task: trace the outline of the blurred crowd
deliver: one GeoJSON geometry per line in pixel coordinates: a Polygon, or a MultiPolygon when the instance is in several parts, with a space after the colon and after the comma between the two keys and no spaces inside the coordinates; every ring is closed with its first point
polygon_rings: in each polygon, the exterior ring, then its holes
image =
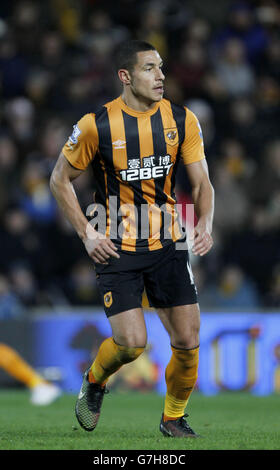
{"type": "MultiPolygon", "coordinates": [[[[0,14],[0,239],[1,247],[0,270],[0,318],[19,316],[33,307],[44,306],[101,305],[92,264],[75,232],[59,211],[49,188],[49,177],[62,147],[72,131],[72,127],[83,114],[95,111],[99,106],[120,94],[120,86],[112,65],[115,48],[126,39],[137,38],[149,41],[158,49],[164,61],[165,97],[190,108],[200,120],[211,179],[216,191],[216,206],[214,230],[214,249],[204,258],[191,257],[202,309],[235,309],[278,308],[280,303],[280,144],[279,126],[280,104],[280,5],[275,0],[234,2],[223,0],[202,2],[178,0],[145,1],[127,0],[112,1],[88,0],[49,0],[41,1],[21,0],[1,3],[0,14]]],[[[92,202],[94,179],[89,168],[74,184],[83,211],[92,202]]],[[[185,169],[181,164],[178,173],[177,202],[190,202],[190,190],[185,169]]]]}

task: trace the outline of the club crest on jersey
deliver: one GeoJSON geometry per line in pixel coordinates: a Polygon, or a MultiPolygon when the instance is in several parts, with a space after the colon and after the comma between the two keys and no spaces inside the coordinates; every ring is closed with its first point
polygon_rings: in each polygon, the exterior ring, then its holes
{"type": "Polygon", "coordinates": [[[167,128],[169,129],[164,129],[165,133],[165,140],[168,145],[174,146],[178,144],[178,133],[176,128],[167,128]]]}

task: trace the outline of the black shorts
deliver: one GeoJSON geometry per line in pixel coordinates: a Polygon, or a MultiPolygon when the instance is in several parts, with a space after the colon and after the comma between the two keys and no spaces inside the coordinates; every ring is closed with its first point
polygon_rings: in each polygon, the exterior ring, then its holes
{"type": "Polygon", "coordinates": [[[175,244],[172,243],[166,247],[153,252],[137,254],[138,253],[120,252],[120,260],[115,259],[107,266],[96,265],[97,281],[98,285],[104,304],[105,314],[109,317],[118,313],[135,308],[142,308],[142,297],[145,288],[150,306],[154,308],[164,308],[176,306],[193,304],[197,303],[197,294],[189,261],[188,250],[175,250],[175,244]]]}

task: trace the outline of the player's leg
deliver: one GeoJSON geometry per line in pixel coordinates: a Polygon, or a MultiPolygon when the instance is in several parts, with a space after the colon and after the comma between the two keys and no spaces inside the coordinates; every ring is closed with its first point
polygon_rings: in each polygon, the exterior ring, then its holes
{"type": "Polygon", "coordinates": [[[112,329],[112,337],[108,338],[101,344],[96,357],[90,369],[89,376],[89,381],[105,385],[111,375],[118,370],[123,365],[133,361],[138,358],[140,354],[145,350],[147,336],[146,327],[143,312],[141,308],[134,308],[109,317],[110,324],[112,329]]]}
{"type": "Polygon", "coordinates": [[[199,353],[199,338],[200,316],[198,304],[179,306],[164,309],[158,309],[158,313],[162,322],[170,336],[171,347],[172,353],[170,361],[167,366],[165,374],[167,389],[164,411],[164,420],[176,419],[184,415],[185,409],[196,382],[198,373],[199,353]]]}
{"type": "Polygon", "coordinates": [[[164,409],[160,425],[160,429],[163,434],[167,436],[178,437],[197,437],[197,435],[188,424],[184,418],[186,416],[185,412],[188,402],[197,380],[199,357],[199,335],[200,317],[198,304],[178,306],[163,309],[158,309],[158,313],[170,337],[171,347],[172,352],[170,360],[166,368],[165,375],[166,385],[167,389],[165,397],[164,409]]]}
{"type": "Polygon", "coordinates": [[[170,339],[172,353],[170,361],[167,366],[165,375],[166,379],[167,391],[165,402],[164,415],[164,419],[175,418],[182,416],[195,385],[197,379],[199,358],[199,340],[200,318],[200,313],[198,304],[187,305],[158,309],[158,314],[169,335],[170,339]]]}
{"type": "MultiPolygon", "coordinates": [[[[170,337],[171,349],[171,358],[165,373],[167,390],[165,400],[164,412],[162,418],[162,422],[171,423],[171,428],[164,434],[169,435],[187,437],[196,435],[183,419],[186,406],[197,379],[199,352],[199,341],[200,315],[195,286],[189,262],[187,251],[178,251],[174,250],[173,256],[165,262],[164,269],[156,267],[154,271],[146,275],[145,284],[149,301],[156,309],[160,318],[170,337]]],[[[165,430],[161,425],[161,431],[165,430]]]]}
{"type": "Polygon", "coordinates": [[[89,380],[104,385],[110,376],[115,372],[123,365],[136,359],[144,350],[146,343],[146,328],[142,308],[142,297],[144,286],[143,276],[138,272],[129,271],[120,273],[102,274],[98,276],[98,285],[104,301],[104,309],[110,323],[112,330],[112,337],[106,339],[101,345],[95,360],[90,369],[89,380]]]}
{"type": "Polygon", "coordinates": [[[141,276],[130,273],[119,275],[121,274],[99,276],[99,287],[104,300],[104,308],[112,329],[112,336],[103,341],[99,349],[96,357],[90,368],[85,372],[83,381],[79,396],[76,403],[76,416],[80,424],[85,430],[90,431],[94,430],[97,424],[100,414],[101,406],[109,377],[124,365],[137,359],[144,350],[146,343],[146,327],[143,312],[141,306],[143,290],[143,281],[141,276]]]}
{"type": "Polygon", "coordinates": [[[170,338],[171,345],[178,349],[193,349],[199,345],[200,319],[200,311],[198,303],[193,304],[165,308],[157,308],[157,313],[160,319],[168,333],[170,338]]]}
{"type": "Polygon", "coordinates": [[[18,352],[6,344],[0,342],[0,367],[6,371],[10,375],[30,389],[31,393],[30,399],[32,404],[37,405],[47,405],[53,402],[57,397],[61,395],[61,391],[59,387],[44,380],[44,378],[39,374],[22,358],[18,352]]]}

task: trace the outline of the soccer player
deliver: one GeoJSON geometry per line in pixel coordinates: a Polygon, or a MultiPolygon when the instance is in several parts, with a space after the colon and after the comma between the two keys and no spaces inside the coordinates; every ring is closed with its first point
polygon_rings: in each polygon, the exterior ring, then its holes
{"type": "Polygon", "coordinates": [[[56,385],[48,382],[29,365],[19,354],[19,353],[5,343],[0,343],[0,367],[6,372],[20,382],[21,382],[31,391],[30,400],[32,404],[41,406],[50,404],[58,398],[61,394],[61,389],[56,385]]]}
{"type": "Polygon", "coordinates": [[[184,237],[175,208],[176,200],[174,192],[177,166],[180,158],[184,161],[192,188],[192,195],[198,222],[194,230],[193,254],[204,256],[214,244],[211,236],[214,204],[214,192],[209,178],[200,125],[195,115],[185,107],[174,104],[163,98],[164,80],[161,57],[153,45],[136,40],[122,44],[116,55],[116,69],[123,88],[121,96],[103,106],[97,112],[87,114],[80,119],[62,150],[51,176],[50,187],[62,210],[76,230],[94,264],[105,311],[112,329],[112,336],[103,342],[91,367],[85,371],[75,410],[78,421],[85,430],[92,431],[97,425],[108,378],[125,364],[137,359],[144,350],[146,343],[146,328],[141,301],[144,288],[151,306],[155,308],[170,337],[171,357],[165,373],[167,391],[159,429],[165,436],[180,437],[198,437],[186,421],[185,408],[198,377],[200,313],[187,249],[177,249],[184,237]],[[82,211],[71,182],[90,165],[92,166],[96,187],[95,202],[90,213],[95,216],[90,224],[82,211]]]}

